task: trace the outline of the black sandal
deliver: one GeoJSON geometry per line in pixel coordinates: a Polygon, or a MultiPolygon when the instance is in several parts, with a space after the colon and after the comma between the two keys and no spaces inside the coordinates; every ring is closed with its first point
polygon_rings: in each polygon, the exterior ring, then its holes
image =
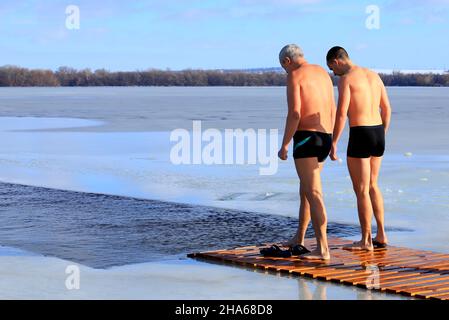
{"type": "Polygon", "coordinates": [[[286,258],[291,256],[291,251],[289,250],[284,250],[280,249],[280,247],[274,244],[272,246],[268,248],[264,248],[260,249],[260,253],[266,257],[282,257],[286,258]]]}
{"type": "Polygon", "coordinates": [[[298,244],[290,248],[291,254],[294,255],[301,255],[312,252],[302,245],[298,244]]]}
{"type": "Polygon", "coordinates": [[[372,240],[373,246],[376,248],[386,248],[388,246],[387,243],[381,243],[373,239],[372,240]]]}

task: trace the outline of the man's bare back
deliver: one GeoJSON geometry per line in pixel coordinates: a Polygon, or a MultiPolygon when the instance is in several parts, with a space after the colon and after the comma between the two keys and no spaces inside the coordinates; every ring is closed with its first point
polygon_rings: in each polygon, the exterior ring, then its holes
{"type": "Polygon", "coordinates": [[[349,96],[350,101],[349,102],[348,114],[349,122],[351,127],[360,126],[369,126],[382,125],[382,120],[380,112],[381,98],[384,87],[383,83],[378,74],[368,69],[356,66],[354,66],[348,73],[341,77],[339,89],[343,94],[349,96]]]}
{"type": "Polygon", "coordinates": [[[293,83],[299,85],[300,89],[301,104],[300,115],[300,120],[298,130],[317,131],[327,133],[332,133],[333,128],[334,96],[333,85],[329,74],[321,67],[317,65],[307,64],[298,69],[292,71],[291,75],[293,83]]]}

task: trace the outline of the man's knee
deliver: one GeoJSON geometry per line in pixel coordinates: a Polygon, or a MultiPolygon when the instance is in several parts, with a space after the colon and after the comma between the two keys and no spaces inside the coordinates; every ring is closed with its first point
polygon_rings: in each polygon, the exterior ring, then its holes
{"type": "Polygon", "coordinates": [[[322,191],[317,188],[308,188],[304,190],[304,196],[311,202],[322,201],[323,196],[322,195],[322,191]]]}
{"type": "Polygon", "coordinates": [[[377,182],[371,182],[369,188],[369,193],[371,194],[375,194],[379,192],[379,188],[377,182]]]}
{"type": "Polygon", "coordinates": [[[368,196],[370,195],[370,191],[371,189],[370,185],[358,185],[360,186],[355,186],[353,187],[355,194],[356,192],[357,197],[368,196]]]}

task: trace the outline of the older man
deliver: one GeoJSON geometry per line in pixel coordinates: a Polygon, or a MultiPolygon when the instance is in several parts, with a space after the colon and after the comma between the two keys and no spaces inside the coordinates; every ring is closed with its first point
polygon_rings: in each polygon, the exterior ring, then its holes
{"type": "Polygon", "coordinates": [[[282,146],[279,152],[279,159],[287,160],[288,146],[293,138],[293,154],[296,169],[300,182],[300,197],[299,226],[296,234],[287,244],[292,247],[292,251],[299,254],[309,251],[304,246],[304,237],[311,218],[317,242],[317,248],[313,251],[300,256],[307,259],[318,259],[329,260],[330,256],[327,239],[327,216],[322,194],[321,173],[323,164],[331,149],[333,127],[335,115],[335,105],[332,81],[328,73],[321,67],[307,62],[300,47],[294,44],[284,46],[279,55],[280,64],[288,74],[287,79],[287,89],[288,111],[282,146]]]}

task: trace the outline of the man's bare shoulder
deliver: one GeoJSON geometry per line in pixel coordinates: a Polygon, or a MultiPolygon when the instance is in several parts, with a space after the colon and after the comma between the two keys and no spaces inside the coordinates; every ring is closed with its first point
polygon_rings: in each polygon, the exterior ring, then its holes
{"type": "Polygon", "coordinates": [[[337,87],[339,91],[343,90],[344,88],[351,85],[351,77],[347,74],[340,76],[337,87]]]}
{"type": "Polygon", "coordinates": [[[341,77],[341,80],[343,80],[347,83],[351,84],[354,83],[358,83],[361,81],[365,81],[366,78],[371,79],[375,77],[374,73],[370,70],[366,68],[358,66],[356,66],[353,68],[347,73],[341,77]]]}
{"type": "Polygon", "coordinates": [[[301,77],[302,77],[299,71],[300,70],[293,70],[293,71],[287,74],[287,86],[291,88],[292,87],[299,85],[301,77]]]}
{"type": "Polygon", "coordinates": [[[302,67],[301,67],[291,71],[287,76],[288,82],[293,82],[301,80],[306,80],[308,79],[315,74],[316,74],[315,68],[311,65],[307,65],[302,67]]]}
{"type": "Polygon", "coordinates": [[[320,72],[318,73],[329,75],[329,74],[322,66],[314,64],[309,64],[308,67],[311,71],[316,72],[320,72]]]}
{"type": "Polygon", "coordinates": [[[366,68],[364,68],[368,79],[369,79],[372,84],[376,84],[379,85],[383,84],[383,82],[379,74],[376,72],[370,69],[366,68]]]}
{"type": "Polygon", "coordinates": [[[364,72],[368,75],[367,76],[375,78],[378,78],[379,76],[379,74],[373,70],[372,70],[368,68],[363,67],[364,72]]]}
{"type": "Polygon", "coordinates": [[[331,79],[329,73],[322,67],[318,65],[310,64],[299,69],[302,69],[301,74],[301,79],[303,80],[307,80],[309,79],[315,81],[319,80],[320,81],[331,81],[331,79]]]}
{"type": "Polygon", "coordinates": [[[293,70],[287,74],[287,82],[289,83],[300,78],[298,77],[301,77],[301,71],[298,69],[294,70],[293,70]]]}

